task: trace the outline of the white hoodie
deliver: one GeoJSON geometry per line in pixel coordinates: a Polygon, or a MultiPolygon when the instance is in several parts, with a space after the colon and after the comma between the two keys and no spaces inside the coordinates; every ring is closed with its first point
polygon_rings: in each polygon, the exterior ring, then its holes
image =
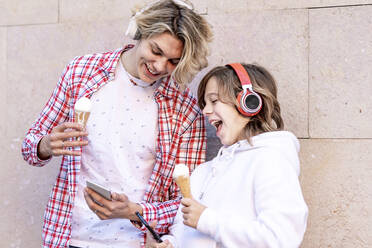
{"type": "Polygon", "coordinates": [[[183,225],[181,205],[174,222],[170,229],[170,235],[165,235],[162,239],[169,239],[175,247],[190,248],[203,247],[234,247],[238,248],[245,247],[298,247],[301,243],[306,228],[308,209],[303,198],[298,178],[300,170],[298,155],[299,149],[299,143],[297,139],[292,133],[283,131],[265,133],[252,137],[253,147],[245,140],[240,141],[228,147],[222,147],[216,158],[198,167],[191,176],[191,190],[194,198],[207,207],[201,215],[196,229],[183,225]]]}

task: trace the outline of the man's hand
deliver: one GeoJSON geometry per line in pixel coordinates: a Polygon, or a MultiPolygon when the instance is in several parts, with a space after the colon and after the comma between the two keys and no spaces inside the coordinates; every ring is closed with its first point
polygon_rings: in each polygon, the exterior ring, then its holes
{"type": "Polygon", "coordinates": [[[195,200],[191,198],[184,198],[181,200],[181,204],[185,207],[182,208],[183,218],[184,219],[183,223],[186,225],[196,229],[199,219],[202,213],[206,208],[207,207],[199,203],[195,200]]]}
{"type": "Polygon", "coordinates": [[[73,155],[77,156],[81,155],[81,152],[69,150],[65,148],[73,147],[84,146],[88,144],[88,140],[83,140],[80,138],[89,135],[85,130],[85,128],[80,124],[72,122],[66,122],[53,128],[50,134],[43,137],[40,141],[38,145],[38,157],[43,160],[50,158],[52,156],[69,155],[73,155]],[[73,138],[73,140],[70,139],[73,138]]]}
{"type": "Polygon", "coordinates": [[[111,193],[112,201],[106,199],[97,193],[93,189],[85,188],[84,192],[84,196],[87,203],[90,209],[102,220],[117,218],[121,218],[139,221],[138,217],[135,214],[136,211],[143,213],[141,206],[135,203],[131,202],[125,194],[111,193]]]}

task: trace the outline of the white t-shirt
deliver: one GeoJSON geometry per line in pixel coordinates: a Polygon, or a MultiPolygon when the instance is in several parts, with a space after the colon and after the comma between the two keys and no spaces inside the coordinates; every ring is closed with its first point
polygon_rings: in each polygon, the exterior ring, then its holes
{"type": "MultiPolygon", "coordinates": [[[[158,109],[154,98],[154,92],[160,82],[148,87],[135,86],[129,79],[133,79],[125,70],[119,61],[116,71],[114,80],[106,85],[92,96],[92,110],[86,127],[89,134],[88,138],[89,144],[83,148],[82,159],[78,188],[72,215],[72,234],[70,245],[81,247],[105,248],[112,247],[140,247],[140,232],[128,219],[120,219],[100,220],[88,207],[83,195],[83,191],[87,180],[97,183],[115,192],[125,193],[133,203],[141,201],[145,192],[155,162],[156,138],[158,133],[157,122],[158,109]]],[[[138,85],[148,85],[147,83],[134,79],[138,85]]]]}

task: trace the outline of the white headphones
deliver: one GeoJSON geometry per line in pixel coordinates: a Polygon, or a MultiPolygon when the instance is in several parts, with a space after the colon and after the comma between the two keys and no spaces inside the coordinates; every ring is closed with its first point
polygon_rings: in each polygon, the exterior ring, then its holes
{"type": "MultiPolygon", "coordinates": [[[[127,30],[126,29],[125,35],[131,37],[129,38],[134,39],[137,32],[138,28],[136,21],[136,17],[137,17],[145,11],[147,10],[157,3],[161,1],[162,0],[156,0],[158,1],[154,1],[148,4],[143,8],[139,11],[134,14],[130,19],[127,30]]],[[[186,0],[172,0],[176,5],[181,6],[182,6],[191,10],[193,10],[193,7],[191,3],[187,3],[186,0]]]]}

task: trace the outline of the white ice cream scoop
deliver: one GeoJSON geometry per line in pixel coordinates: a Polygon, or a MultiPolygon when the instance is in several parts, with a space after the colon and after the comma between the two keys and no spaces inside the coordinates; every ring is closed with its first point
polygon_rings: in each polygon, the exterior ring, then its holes
{"type": "Polygon", "coordinates": [[[75,117],[77,122],[81,124],[85,127],[89,117],[91,109],[92,109],[92,104],[90,99],[86,97],[81,97],[75,104],[75,117]]]}
{"type": "Polygon", "coordinates": [[[75,104],[75,111],[82,112],[90,112],[92,107],[92,104],[90,99],[86,97],[83,97],[79,99],[75,104]]]}

